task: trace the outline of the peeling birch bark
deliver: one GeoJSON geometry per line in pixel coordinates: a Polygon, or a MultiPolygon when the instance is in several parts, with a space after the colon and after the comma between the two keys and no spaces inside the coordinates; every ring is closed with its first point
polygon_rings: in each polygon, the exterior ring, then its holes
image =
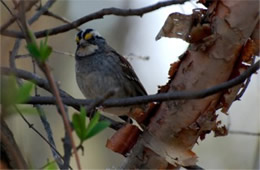
{"type": "MultiPolygon", "coordinates": [[[[259,20],[259,8],[258,1],[230,0],[219,0],[212,3],[208,10],[208,19],[212,33],[213,41],[209,44],[205,41],[199,45],[204,45],[204,49],[198,48],[198,44],[191,44],[188,50],[183,57],[176,73],[169,82],[169,91],[196,90],[200,90],[211,87],[226,81],[229,79],[239,55],[243,46],[252,34],[259,20]]],[[[158,110],[155,115],[151,120],[149,125],[134,147],[121,168],[128,169],[130,168],[165,169],[171,164],[177,166],[188,166],[196,164],[197,158],[196,154],[192,152],[193,146],[197,143],[199,138],[203,139],[207,133],[215,129],[218,125],[215,112],[219,103],[223,93],[219,93],[202,99],[196,100],[183,100],[162,102],[158,110]]]]}

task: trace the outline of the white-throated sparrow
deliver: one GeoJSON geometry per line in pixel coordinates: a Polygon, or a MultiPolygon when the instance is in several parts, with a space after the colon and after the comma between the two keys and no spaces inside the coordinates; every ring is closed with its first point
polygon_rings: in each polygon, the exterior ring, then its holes
{"type": "MultiPolygon", "coordinates": [[[[75,56],[76,60],[76,75],[77,83],[81,91],[87,99],[94,99],[98,97],[104,96],[108,91],[116,89],[117,91],[115,95],[111,98],[118,98],[138,96],[147,95],[146,91],[141,83],[129,62],[106,43],[105,39],[98,33],[92,29],[87,29],[84,31],[80,31],[76,36],[77,47],[75,56]]],[[[113,114],[120,115],[126,114],[130,109],[125,107],[121,107],[118,109],[110,109],[105,111],[113,114]]]]}

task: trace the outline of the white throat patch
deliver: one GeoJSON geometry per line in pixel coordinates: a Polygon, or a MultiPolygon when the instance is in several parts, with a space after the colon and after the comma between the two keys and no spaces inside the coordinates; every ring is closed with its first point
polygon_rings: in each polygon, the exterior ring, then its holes
{"type": "Polygon", "coordinates": [[[97,45],[90,44],[84,47],[79,47],[76,53],[77,55],[82,57],[85,56],[93,54],[95,51],[96,49],[97,51],[98,47],[97,45]]]}

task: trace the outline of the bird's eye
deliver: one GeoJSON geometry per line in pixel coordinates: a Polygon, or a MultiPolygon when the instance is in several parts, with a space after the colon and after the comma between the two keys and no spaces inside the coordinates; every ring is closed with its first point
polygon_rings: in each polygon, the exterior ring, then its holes
{"type": "Polygon", "coordinates": [[[93,34],[91,33],[87,33],[84,37],[85,40],[88,40],[92,38],[93,36],[93,34]]]}
{"type": "Polygon", "coordinates": [[[79,36],[76,36],[75,40],[77,44],[78,44],[80,40],[79,36]]]}

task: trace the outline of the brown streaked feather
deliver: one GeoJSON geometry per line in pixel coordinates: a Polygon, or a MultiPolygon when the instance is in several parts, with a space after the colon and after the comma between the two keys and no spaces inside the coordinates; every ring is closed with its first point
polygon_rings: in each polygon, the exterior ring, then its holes
{"type": "Polygon", "coordinates": [[[132,67],[128,61],[122,56],[115,51],[113,50],[112,52],[119,57],[120,61],[120,65],[122,69],[122,70],[125,74],[125,77],[129,80],[135,83],[136,83],[137,86],[135,86],[140,88],[135,90],[138,90],[140,94],[139,93],[140,97],[142,95],[147,95],[147,93],[145,89],[138,78],[132,67]]]}

